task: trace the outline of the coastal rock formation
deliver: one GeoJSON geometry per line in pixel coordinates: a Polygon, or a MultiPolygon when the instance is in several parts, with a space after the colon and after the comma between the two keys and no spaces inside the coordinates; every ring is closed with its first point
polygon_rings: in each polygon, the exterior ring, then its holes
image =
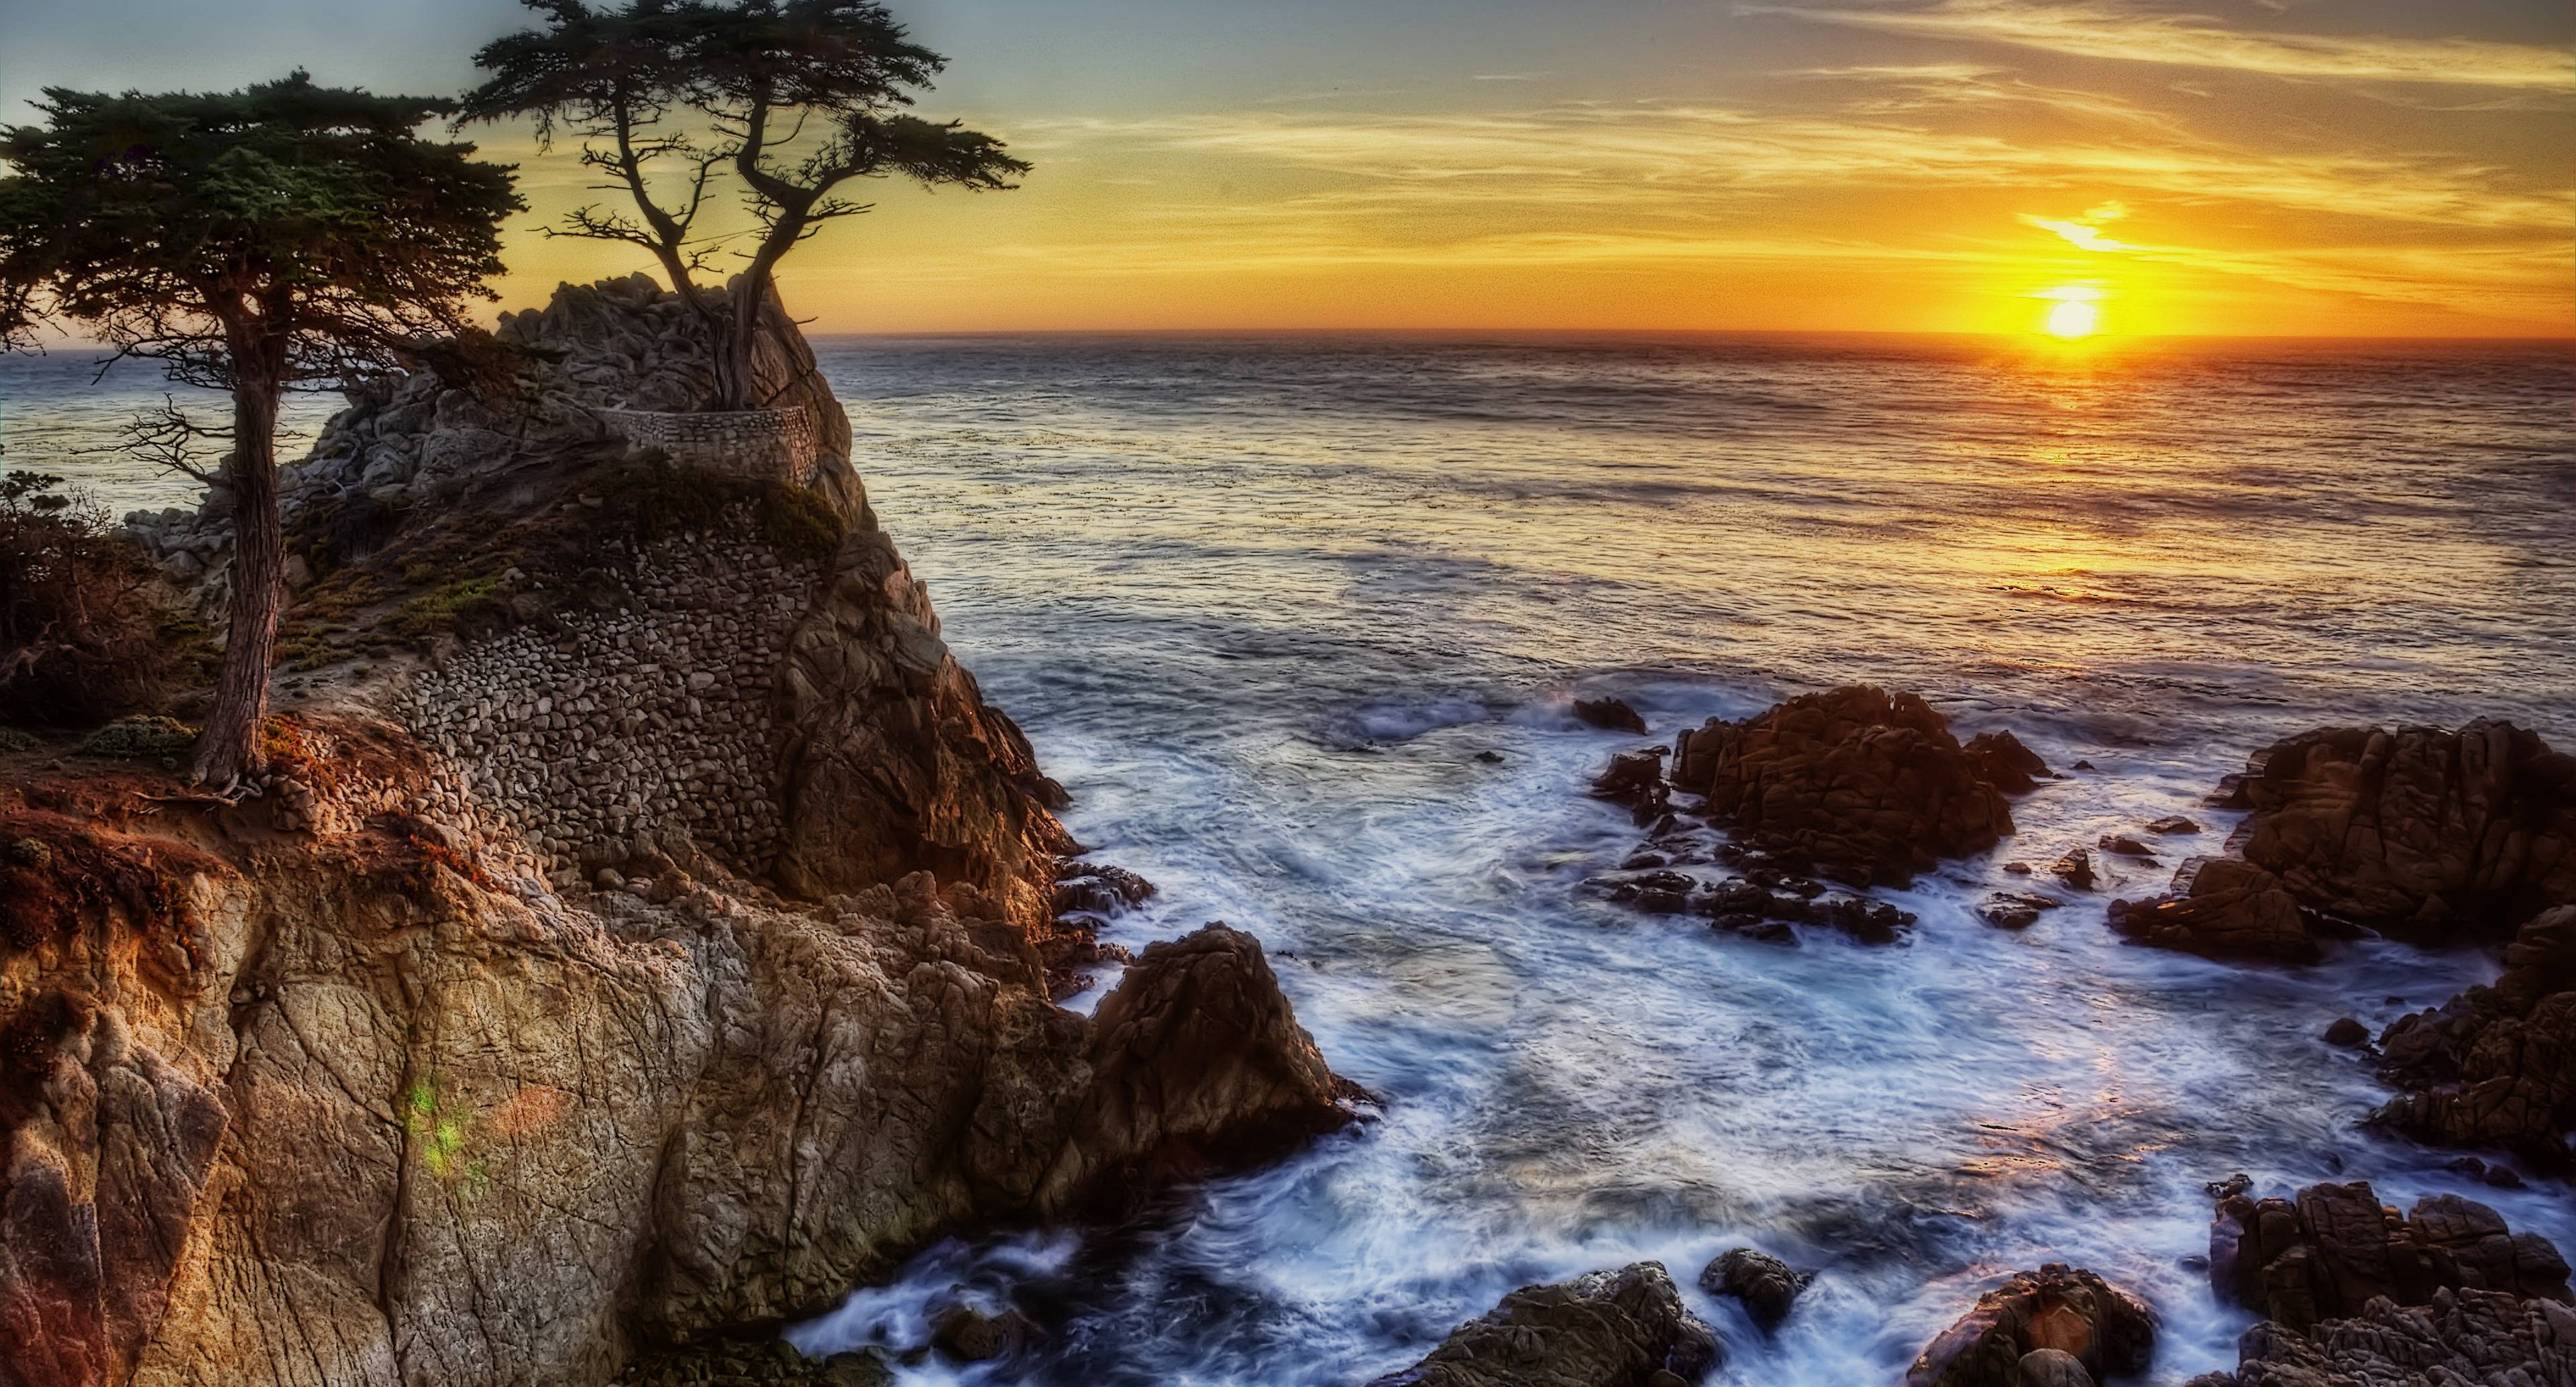
{"type": "Polygon", "coordinates": [[[1986,778],[1949,730],[1945,720],[1916,695],[1852,686],[1791,699],[1739,724],[1714,719],[1677,742],[1673,786],[1706,796],[1708,816],[1756,847],[1804,860],[1820,875],[1852,884],[1904,885],[1945,858],[1982,852],[2015,830],[2002,790],[1986,778]]]}
{"type": "Polygon", "coordinates": [[[75,928],[14,936],[0,988],[12,1063],[0,1110],[9,1162],[0,1189],[0,1350],[34,1382],[604,1382],[640,1351],[815,1311],[951,1226],[1079,1212],[1168,1176],[1259,1156],[1345,1120],[1332,1080],[1249,937],[1218,927],[1147,952],[1092,1020],[1052,1007],[1028,931],[988,913],[989,897],[918,874],[822,905],[782,909],[702,886],[668,902],[495,882],[465,836],[409,815],[425,759],[393,728],[306,729],[340,773],[321,818],[348,831],[278,834],[260,804],[168,807],[182,796],[162,782],[31,779],[0,817],[0,843],[87,843],[51,861],[75,928]]]}
{"type": "Polygon", "coordinates": [[[1766,1331],[1774,1329],[1788,1317],[1796,1299],[1812,1281],[1812,1273],[1797,1272],[1776,1257],[1750,1249],[1733,1249],[1714,1260],[1700,1273],[1699,1284],[1713,1295],[1732,1296],[1742,1301],[1754,1322],[1766,1331]]]}
{"type": "Polygon", "coordinates": [[[1713,1332],[1682,1305],[1676,1288],[1660,1262],[1640,1262],[1615,1272],[1594,1272],[1564,1284],[1524,1287],[1505,1296],[1494,1310],[1457,1328],[1437,1349],[1415,1366],[1377,1379],[1369,1387],[1661,1387],[1672,1382],[1697,1383],[1722,1359],[1722,1347],[1713,1332]]]}
{"type": "MultiPolygon", "coordinates": [[[[2142,1372],[2152,1356],[2156,1325],[2144,1305],[2090,1272],[2049,1263],[2034,1273],[2023,1273],[1979,1299],[1975,1307],[1925,1348],[1905,1377],[1905,1387],[2023,1387],[2025,1360],[2049,1350],[2068,1356],[2095,1382],[2108,1374],[2142,1372]]],[[[2043,1358],[2036,1367],[2046,1371],[2050,1361],[2043,1358]]]]}
{"type": "Polygon", "coordinates": [[[2240,1366],[2232,1373],[2209,1373],[2192,1379],[2185,1387],[2415,1387],[2419,1384],[2551,1387],[2576,1381],[2576,1311],[2549,1300],[2518,1299],[2506,1293],[2444,1288],[2423,1307],[2404,1307],[2384,1297],[2371,1300],[2352,1317],[2322,1322],[2303,1333],[2269,1321],[2252,1327],[2239,1339],[2240,1366]]]}
{"type": "Polygon", "coordinates": [[[2223,959],[2252,959],[2291,963],[2314,962],[2321,949],[2307,913],[2273,873],[2241,859],[2194,857],[2178,870],[2169,893],[2139,901],[2114,900],[2107,915],[2112,930],[2140,943],[2223,959]]]}
{"type": "Polygon", "coordinates": [[[1649,730],[1641,715],[1624,700],[1613,697],[1605,697],[1598,699],[1576,699],[1572,706],[1575,717],[1587,725],[1604,730],[1623,731],[1642,735],[1649,730]]]}
{"type": "Polygon", "coordinates": [[[2215,1295],[2258,1312],[2292,1331],[2304,1331],[2322,1321],[2363,1316],[2375,1299],[2401,1306],[2427,1306],[2441,1290],[2498,1292],[2516,1298],[2569,1302],[2568,1266],[2545,1237],[2512,1233],[2495,1210],[2453,1195],[2426,1196],[2406,1216],[2380,1204],[2367,1182],[2311,1185],[2291,1200],[2232,1194],[2221,1202],[2211,1228],[2210,1276],[2215,1295]]]}
{"type": "Polygon", "coordinates": [[[2238,802],[2254,811],[2243,833],[2245,859],[2273,873],[2305,908],[2387,934],[2434,944],[2497,937],[2545,908],[2576,903],[2576,758],[2552,750],[2532,732],[2492,719],[2475,721],[2455,732],[2429,728],[2327,728],[2288,737],[2257,754],[2233,787],[2238,802]]]}
{"type": "Polygon", "coordinates": [[[2576,1129],[2576,907],[2558,907],[2529,920],[2506,951],[2505,970],[2493,986],[2472,987],[2438,1009],[2413,1013],[2394,1022],[2381,1036],[2381,1076],[2406,1091],[2374,1114],[2375,1122],[2419,1140],[2439,1145],[2509,1149],[2545,1172],[2564,1172],[2572,1164],[2565,1134],[2576,1129]]]}
{"type": "Polygon", "coordinates": [[[2042,758],[2025,746],[2011,731],[1997,730],[1975,735],[1964,745],[1963,752],[1976,774],[2009,795],[2027,794],[2042,780],[2050,778],[2052,773],[2042,758]]]}
{"type": "MultiPolygon", "coordinates": [[[[796,476],[675,463],[604,423],[621,410],[686,409],[705,396],[704,329],[688,306],[639,279],[575,290],[356,393],[288,484],[297,577],[263,795],[232,804],[140,768],[59,770],[6,750],[0,851],[0,1362],[26,1384],[585,1383],[667,1380],[731,1358],[705,1346],[821,1309],[947,1231],[1111,1208],[1166,1180],[1259,1158],[1347,1120],[1345,1092],[1295,1021],[1256,942],[1220,926],[1146,952],[1090,1019],[1051,1005],[1083,929],[1056,921],[1062,793],[944,645],[926,595],[878,524],[848,458],[848,426],[774,303],[757,375],[765,401],[805,411],[811,462],[796,476]]],[[[221,597],[221,494],[197,515],[129,518],[146,543],[197,556],[198,601],[221,597]]]]}

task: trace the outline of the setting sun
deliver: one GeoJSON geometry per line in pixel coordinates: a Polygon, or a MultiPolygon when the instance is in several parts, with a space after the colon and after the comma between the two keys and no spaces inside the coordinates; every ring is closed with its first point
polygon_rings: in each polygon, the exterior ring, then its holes
{"type": "Polygon", "coordinates": [[[2046,314],[2045,329],[2049,334],[2062,338],[2071,339],[2091,336],[2099,330],[2100,312],[2097,305],[2089,301],[2068,300],[2056,303],[2046,314]]]}

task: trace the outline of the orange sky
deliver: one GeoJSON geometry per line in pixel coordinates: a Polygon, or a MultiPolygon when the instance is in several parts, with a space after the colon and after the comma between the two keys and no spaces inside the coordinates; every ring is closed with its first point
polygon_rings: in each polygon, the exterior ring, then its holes
{"type": "MultiPolygon", "coordinates": [[[[2576,5],[2500,0],[1827,0],[1813,5],[1611,0],[1583,8],[1541,1],[952,0],[895,8],[955,64],[923,112],[967,117],[1039,166],[1019,191],[977,196],[886,188],[875,213],[831,228],[791,258],[782,277],[791,305],[825,331],[1455,327],[2026,331],[2069,292],[2098,294],[2104,328],[2119,334],[2576,334],[2576,5]]],[[[0,59],[13,101],[34,82],[216,85],[301,60],[322,79],[451,91],[471,79],[462,55],[520,19],[506,2],[253,5],[254,19],[191,41],[180,0],[118,0],[123,37],[11,0],[12,52],[0,59]]],[[[642,261],[596,243],[542,240],[527,229],[585,197],[568,152],[539,158],[516,132],[493,131],[486,147],[521,162],[534,212],[512,240],[511,303],[642,261]]]]}

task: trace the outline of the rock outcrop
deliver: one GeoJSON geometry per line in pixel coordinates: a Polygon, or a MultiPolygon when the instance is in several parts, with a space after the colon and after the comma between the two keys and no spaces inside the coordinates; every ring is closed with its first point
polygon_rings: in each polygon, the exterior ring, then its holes
{"type": "Polygon", "coordinates": [[[2241,1336],[2237,1371],[2196,1376],[2185,1387],[2472,1387],[2555,1387],[2576,1381],[2576,1311],[2550,1300],[2518,1299],[2508,1293],[2443,1289],[2423,1307],[2403,1307],[2384,1297],[2373,1299],[2352,1317],[2322,1322],[2304,1332],[2266,1321],[2241,1336]]]}
{"type": "Polygon", "coordinates": [[[2213,1291],[2222,1301],[2240,1304],[2293,1331],[2305,1331],[2323,1321],[2363,1316],[2373,1300],[2384,1299],[2401,1306],[2428,1306],[2442,1290],[2498,1292],[2515,1298],[2569,1302],[2568,1266],[2549,1242],[2536,1234],[2511,1232],[2495,1210],[2453,1195],[2426,1196],[2406,1215],[2380,1203],[2367,1182],[2313,1185],[2292,1197],[2255,1200],[2240,1192],[2223,1199],[2212,1222],[2210,1268],[2213,1291]]]}
{"type": "Polygon", "coordinates": [[[2438,1009],[2413,1013],[2392,1024],[2380,1038],[2382,1076],[2405,1092],[2375,1113],[2373,1121],[2418,1140],[2439,1145],[2510,1150],[2546,1173],[2565,1173],[2572,1163],[2566,1133],[2576,1129],[2576,907],[2559,907],[2529,920],[2506,951],[2504,972],[2492,986],[2472,987],[2438,1009]]]}
{"type": "MultiPolygon", "coordinates": [[[[703,321],[642,279],[576,289],[355,394],[287,484],[294,581],[265,796],[228,804],[141,770],[54,771],[17,757],[0,819],[0,1381],[55,1384],[587,1384],[684,1376],[727,1356],[704,1346],[823,1308],[945,1231],[1112,1208],[1166,1180],[1265,1156],[1346,1120],[1343,1097],[1251,937],[1220,927],[1147,951],[1090,1019],[1051,1004],[1089,930],[1056,922],[1062,792],[942,643],[927,596],[879,525],[848,458],[849,433],[802,340],[773,303],[756,373],[764,403],[804,410],[813,466],[791,477],[675,463],[614,431],[615,411],[690,409],[709,385],[703,321]]],[[[220,495],[198,516],[131,517],[145,542],[193,554],[224,527],[220,495]]],[[[199,600],[218,600],[227,565],[220,541],[201,556],[199,600]]]]}
{"type": "Polygon", "coordinates": [[[1944,859],[1982,852],[2015,830],[2004,793],[1983,775],[1938,714],[1915,695],[1855,685],[1792,699],[1739,724],[1715,719],[1678,739],[1672,778],[1675,788],[1705,795],[1708,816],[1751,845],[1806,862],[1818,874],[1847,883],[1903,885],[1944,859]]]}
{"type": "Polygon", "coordinates": [[[1676,1288],[1661,1263],[1643,1261],[1615,1272],[1595,1272],[1563,1284],[1525,1287],[1506,1295],[1493,1311],[1461,1326],[1418,1365],[1375,1380],[1370,1387],[1666,1387],[1672,1383],[1697,1383],[1721,1360],[1722,1348],[1714,1333],[1683,1306],[1676,1288]]]}
{"type": "Polygon", "coordinates": [[[943,889],[925,872],[819,905],[786,909],[702,885],[668,902],[494,881],[466,837],[407,813],[424,759],[396,729],[306,729],[340,774],[321,819],[346,831],[277,833],[263,805],[173,807],[175,784],[36,780],[0,811],[0,843],[84,843],[51,863],[72,924],[11,948],[0,983],[10,1061],[0,1129],[0,1349],[25,1383],[604,1382],[641,1351],[816,1311],[950,1227],[1075,1213],[1143,1191],[1154,1180],[1266,1154],[1343,1120],[1333,1078],[1291,1016],[1254,941],[1220,926],[1147,952],[1092,1020],[1052,1007],[1032,938],[970,886],[943,889]]]}
{"type": "Polygon", "coordinates": [[[2543,909],[2576,903],[2576,758],[2554,751],[2536,734],[2499,720],[2478,720],[2455,732],[2425,728],[2324,728],[2283,739],[2252,758],[2233,792],[2253,813],[2243,832],[2243,857],[2272,873],[2308,909],[2389,935],[2436,944],[2498,938],[2543,909]]]}
{"type": "Polygon", "coordinates": [[[2314,961],[2320,953],[2319,939],[2307,913],[2274,874],[2241,859],[2196,857],[2184,862],[2169,893],[2140,901],[2114,900],[2107,915],[2111,929],[2136,942],[2221,959],[2248,959],[2301,964],[2314,961]]]}
{"type": "MultiPolygon", "coordinates": [[[[2143,1304],[2090,1272],[2050,1263],[2034,1273],[2023,1273],[1979,1299],[1975,1307],[1925,1348],[1905,1377],[1905,1387],[2024,1387],[2026,1359],[2051,1352],[2072,1358],[2090,1380],[2144,1370],[2153,1355],[2155,1320],[2143,1304]]],[[[2051,1363],[2044,1356],[2035,1367],[2046,1371],[2051,1363]]]]}

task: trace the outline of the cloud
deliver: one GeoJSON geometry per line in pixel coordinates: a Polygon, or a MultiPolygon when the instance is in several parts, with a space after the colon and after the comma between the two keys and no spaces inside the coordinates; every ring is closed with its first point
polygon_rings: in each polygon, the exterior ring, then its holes
{"type": "Polygon", "coordinates": [[[2128,251],[2135,247],[2101,235],[2100,226],[2129,215],[2126,205],[2115,200],[2098,205],[2077,219],[2049,219],[2027,213],[2019,214],[2019,220],[2028,225],[2051,232],[2080,249],[2103,252],[2128,251]]]}
{"type": "Polygon", "coordinates": [[[2204,15],[2148,13],[2099,0],[1936,0],[1920,8],[1851,9],[1795,5],[1740,4],[1738,14],[1785,16],[1841,26],[1937,38],[1995,43],[2073,56],[2171,65],[2307,79],[2498,87],[2565,95],[2576,88],[2576,55],[2556,48],[2458,38],[2431,39],[2238,31],[2204,15]]]}

